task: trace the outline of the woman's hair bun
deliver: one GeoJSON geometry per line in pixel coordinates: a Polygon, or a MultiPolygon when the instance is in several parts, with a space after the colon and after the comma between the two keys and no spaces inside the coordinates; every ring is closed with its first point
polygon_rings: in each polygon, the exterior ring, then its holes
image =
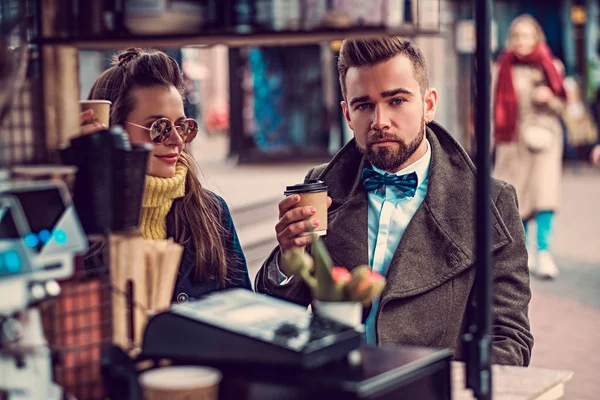
{"type": "Polygon", "coordinates": [[[129,48],[125,50],[124,50],[117,55],[115,60],[114,63],[115,64],[120,67],[125,66],[130,62],[135,59],[142,55],[142,50],[138,48],[129,48]]]}

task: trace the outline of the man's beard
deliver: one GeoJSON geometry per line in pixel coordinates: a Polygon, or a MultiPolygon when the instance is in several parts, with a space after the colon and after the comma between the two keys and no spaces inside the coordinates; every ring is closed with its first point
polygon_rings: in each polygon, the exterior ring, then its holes
{"type": "Polygon", "coordinates": [[[357,144],[358,149],[364,154],[367,160],[376,168],[386,171],[398,171],[402,165],[406,163],[409,158],[416,152],[423,140],[425,135],[425,124],[423,121],[420,133],[414,140],[407,144],[403,139],[394,136],[382,131],[378,131],[368,137],[364,148],[357,144]],[[398,148],[394,148],[395,146],[378,147],[377,149],[372,145],[382,141],[398,142],[398,148]]]}

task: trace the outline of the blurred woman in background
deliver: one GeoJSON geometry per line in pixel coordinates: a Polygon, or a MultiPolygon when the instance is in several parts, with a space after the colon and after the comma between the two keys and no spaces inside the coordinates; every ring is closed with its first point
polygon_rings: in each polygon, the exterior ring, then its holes
{"type": "MultiPolygon", "coordinates": [[[[127,132],[132,143],[152,143],[154,147],[150,155],[146,179],[140,228],[142,236],[147,239],[165,239],[171,237],[184,246],[184,250],[173,295],[174,302],[180,296],[192,299],[216,290],[232,287],[251,288],[247,267],[228,207],[224,200],[200,185],[195,163],[186,147],[197,135],[198,123],[184,114],[184,81],[180,68],[174,59],[159,51],[144,51],[131,47],[114,58],[112,67],[105,71],[96,81],[89,94],[89,100],[108,100],[112,102],[110,113],[110,125],[122,125],[127,132]]],[[[102,128],[89,112],[82,113],[82,132],[90,132],[102,128]]]]}
{"type": "Polygon", "coordinates": [[[550,245],[554,216],[559,206],[562,169],[563,133],[560,117],[564,107],[565,93],[563,82],[562,66],[553,56],[545,41],[544,33],[536,20],[528,15],[521,15],[514,20],[510,28],[507,44],[499,59],[494,102],[494,139],[496,148],[494,176],[515,186],[518,197],[520,213],[527,233],[529,222],[535,220],[537,227],[537,260],[530,250],[530,269],[539,277],[552,279],[558,276],[558,270],[550,253],[550,245]]]}
{"type": "Polygon", "coordinates": [[[591,152],[590,157],[590,159],[593,165],[597,166],[595,167],[600,167],[600,144],[596,145],[595,145],[591,152]]]}

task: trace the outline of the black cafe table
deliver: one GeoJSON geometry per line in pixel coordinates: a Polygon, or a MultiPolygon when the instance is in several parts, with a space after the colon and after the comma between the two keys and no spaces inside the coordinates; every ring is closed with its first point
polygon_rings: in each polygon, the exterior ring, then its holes
{"type": "MultiPolygon", "coordinates": [[[[224,377],[219,387],[219,399],[251,400],[344,399],[403,399],[438,400],[451,398],[451,352],[447,350],[436,350],[424,348],[400,347],[363,347],[356,351],[360,354],[360,363],[351,363],[345,360],[330,363],[322,367],[308,369],[251,363],[229,362],[202,362],[197,364],[218,368],[224,377]]],[[[132,358],[117,346],[109,346],[103,353],[102,367],[103,385],[108,398],[127,398],[133,400],[142,400],[142,391],[138,380],[139,374],[146,370],[160,366],[177,365],[193,365],[198,363],[186,361],[177,362],[171,358],[150,359],[140,355],[132,358]]]]}
{"type": "MultiPolygon", "coordinates": [[[[417,399],[421,400],[438,399],[473,400],[473,392],[465,387],[465,369],[463,363],[451,361],[451,353],[447,350],[438,350],[410,347],[365,347],[361,349],[362,363],[356,366],[340,363],[309,371],[295,371],[278,368],[259,368],[230,370],[225,373],[226,378],[221,386],[221,399],[262,399],[266,400],[285,399],[293,400],[300,399],[383,399],[388,400],[417,399]]],[[[492,369],[493,375],[493,399],[498,400],[555,400],[564,398],[566,384],[574,374],[570,371],[529,367],[521,367],[493,365],[492,369]]]]}
{"type": "Polygon", "coordinates": [[[408,347],[365,347],[360,349],[361,360],[360,364],[352,365],[346,362],[334,363],[319,368],[307,370],[289,369],[278,367],[218,366],[225,375],[220,388],[220,399],[238,399],[285,400],[308,399],[314,400],[327,399],[407,399],[438,400],[451,398],[451,351],[408,347]]]}
{"type": "MultiPolygon", "coordinates": [[[[451,351],[399,346],[395,347],[364,347],[360,349],[361,364],[352,365],[346,362],[333,363],[319,368],[307,370],[274,366],[243,364],[219,364],[201,363],[218,368],[223,374],[219,396],[219,400],[292,400],[353,399],[386,400],[417,399],[421,400],[440,399],[473,400],[472,392],[465,388],[464,364],[451,361],[451,351]]],[[[564,396],[566,383],[573,375],[572,371],[504,366],[492,366],[494,400],[551,400],[560,399],[564,396]]],[[[118,364],[120,378],[104,380],[105,386],[111,398],[118,398],[130,390],[141,394],[137,381],[136,368],[129,358],[120,351],[117,356],[105,360],[113,371],[118,364]],[[120,380],[127,377],[128,383],[120,380]]],[[[131,400],[142,399],[140,395],[130,395],[131,400]]],[[[165,359],[159,364],[168,365],[173,363],[165,359]]],[[[145,364],[148,360],[139,363],[145,364]]]]}

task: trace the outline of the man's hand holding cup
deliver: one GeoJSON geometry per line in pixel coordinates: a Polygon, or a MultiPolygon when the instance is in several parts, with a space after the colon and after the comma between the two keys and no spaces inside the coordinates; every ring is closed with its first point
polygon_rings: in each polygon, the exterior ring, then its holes
{"type": "MultiPolygon", "coordinates": [[[[319,235],[325,235],[327,230],[327,209],[331,206],[332,200],[327,194],[327,186],[321,181],[310,181],[306,183],[292,186],[288,186],[284,194],[288,196],[279,203],[279,220],[275,228],[280,249],[280,256],[284,252],[294,247],[302,248],[303,249],[312,242],[312,235],[308,234],[312,230],[319,235]]],[[[285,266],[280,265],[283,273],[289,276],[285,270],[285,266]]]]}

